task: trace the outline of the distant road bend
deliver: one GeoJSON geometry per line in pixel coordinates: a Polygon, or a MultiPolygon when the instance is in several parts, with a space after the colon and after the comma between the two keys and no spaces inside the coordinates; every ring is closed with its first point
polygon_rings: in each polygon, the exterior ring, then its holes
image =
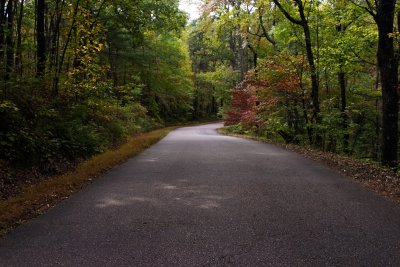
{"type": "Polygon", "coordinates": [[[249,266],[400,266],[400,211],[398,207],[330,169],[294,153],[267,144],[217,134],[216,129],[223,124],[210,124],[202,126],[180,128],[143,153],[109,172],[86,188],[43,215],[20,227],[0,241],[0,266],[249,266]]]}

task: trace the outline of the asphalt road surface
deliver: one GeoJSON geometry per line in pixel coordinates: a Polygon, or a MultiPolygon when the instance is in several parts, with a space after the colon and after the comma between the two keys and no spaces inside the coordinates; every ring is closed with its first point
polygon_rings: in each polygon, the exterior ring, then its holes
{"type": "Polygon", "coordinates": [[[164,139],[141,154],[109,172],[92,184],[40,217],[20,227],[0,241],[0,266],[274,266],[400,266],[400,208],[328,168],[296,154],[270,145],[253,141],[219,135],[215,131],[221,124],[181,128],[172,132],[164,139]]]}

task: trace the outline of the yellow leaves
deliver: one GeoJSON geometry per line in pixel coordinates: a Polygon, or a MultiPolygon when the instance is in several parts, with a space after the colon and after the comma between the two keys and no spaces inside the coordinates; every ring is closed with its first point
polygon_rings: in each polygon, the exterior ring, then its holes
{"type": "Polygon", "coordinates": [[[104,50],[104,46],[105,47],[103,43],[99,43],[97,47],[97,51],[99,52],[104,50]]]}
{"type": "Polygon", "coordinates": [[[396,31],[397,32],[389,33],[388,36],[389,38],[393,38],[394,42],[398,43],[399,45],[400,43],[400,32],[396,31]]]}
{"type": "Polygon", "coordinates": [[[104,28],[98,19],[93,17],[92,13],[81,6],[79,10],[81,16],[78,16],[76,23],[76,37],[78,41],[76,45],[72,50],[74,61],[74,68],[69,71],[68,75],[71,79],[71,82],[78,92],[89,91],[93,90],[89,85],[97,82],[102,79],[102,74],[105,71],[99,63],[99,53],[105,49],[104,41],[105,37],[104,32],[104,28]]]}
{"type": "Polygon", "coordinates": [[[398,32],[392,32],[394,33],[390,33],[389,32],[388,37],[391,38],[397,39],[400,35],[400,33],[398,32]]]}
{"type": "Polygon", "coordinates": [[[0,101],[0,111],[5,112],[15,112],[19,111],[18,107],[12,102],[8,100],[2,100],[4,101],[0,101]]]}

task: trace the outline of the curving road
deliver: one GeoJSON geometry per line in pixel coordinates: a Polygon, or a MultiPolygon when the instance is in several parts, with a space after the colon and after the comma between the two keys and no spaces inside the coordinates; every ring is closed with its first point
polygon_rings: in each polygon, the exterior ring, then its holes
{"type": "Polygon", "coordinates": [[[215,130],[222,124],[211,124],[203,126],[181,128],[171,133],[164,139],[143,153],[111,171],[89,186],[40,217],[20,227],[0,241],[0,266],[400,266],[400,208],[326,167],[295,154],[270,145],[253,141],[218,135],[215,130]]]}

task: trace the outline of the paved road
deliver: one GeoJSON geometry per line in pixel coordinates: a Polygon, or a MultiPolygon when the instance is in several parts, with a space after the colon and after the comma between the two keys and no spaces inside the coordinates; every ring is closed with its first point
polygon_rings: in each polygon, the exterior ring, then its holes
{"type": "Polygon", "coordinates": [[[47,213],[21,227],[0,241],[0,266],[351,266],[400,266],[400,209],[393,204],[323,166],[306,159],[294,153],[253,141],[218,135],[214,130],[222,124],[212,124],[204,126],[182,128],[173,132],[160,142],[143,153],[111,171],[91,185],[47,213]]]}

